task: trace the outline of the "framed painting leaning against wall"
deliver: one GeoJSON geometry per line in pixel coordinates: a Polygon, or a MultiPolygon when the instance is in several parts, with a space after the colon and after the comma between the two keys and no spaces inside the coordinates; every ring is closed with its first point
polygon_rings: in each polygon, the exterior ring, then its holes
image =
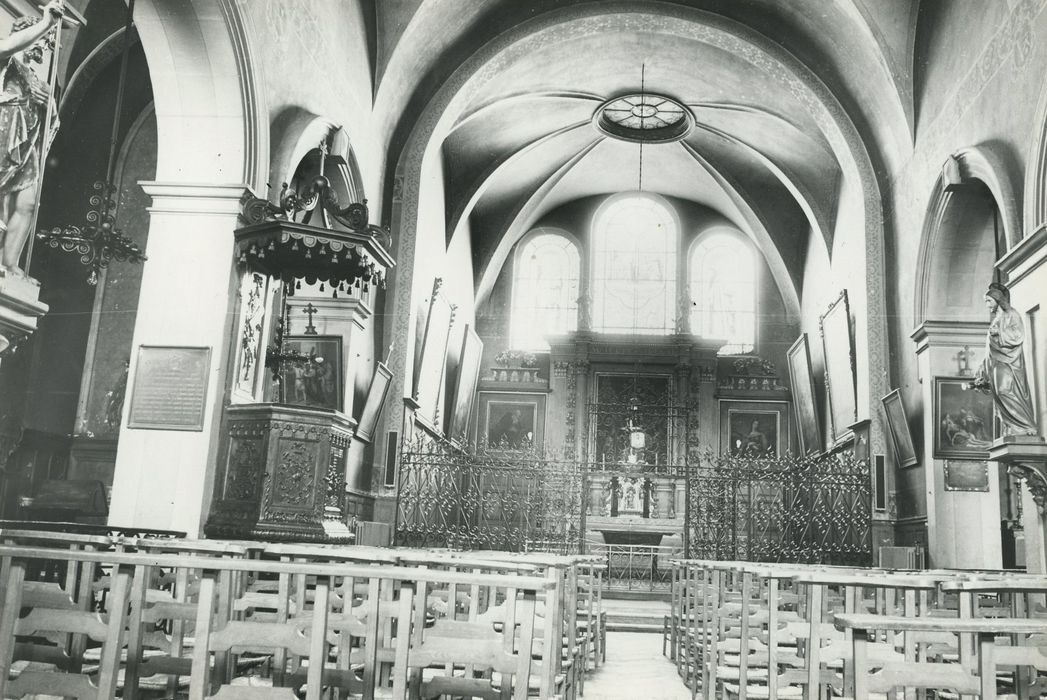
{"type": "Polygon", "coordinates": [[[799,441],[798,452],[802,455],[815,455],[822,452],[822,435],[816,400],[816,393],[812,369],[809,344],[807,334],[803,333],[790,348],[787,354],[792,394],[792,399],[797,426],[797,433],[799,441]]]}
{"type": "Polygon", "coordinates": [[[835,445],[852,435],[851,427],[857,420],[855,361],[855,352],[850,326],[850,314],[846,288],[822,316],[820,322],[823,345],[831,435],[835,445]]]}
{"type": "Polygon", "coordinates": [[[895,389],[882,398],[882,402],[896,458],[900,467],[908,467],[919,463],[910,429],[907,416],[899,389],[895,389]]]}
{"type": "Polygon", "coordinates": [[[447,434],[449,438],[463,442],[467,440],[469,418],[474,402],[479,375],[483,344],[472,326],[468,325],[465,328],[459,362],[458,374],[450,411],[447,434]]]}

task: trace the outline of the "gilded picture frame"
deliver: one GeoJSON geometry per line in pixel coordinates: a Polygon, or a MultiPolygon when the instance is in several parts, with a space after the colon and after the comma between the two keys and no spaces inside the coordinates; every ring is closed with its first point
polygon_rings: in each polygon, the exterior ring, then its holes
{"type": "Polygon", "coordinates": [[[895,389],[881,399],[898,467],[908,467],[916,465],[919,460],[909,426],[908,418],[899,388],[895,389]]]}
{"type": "Polygon", "coordinates": [[[788,351],[787,355],[793,405],[796,418],[798,445],[800,455],[815,455],[823,452],[823,435],[818,411],[817,396],[812,367],[808,335],[804,332],[793,344],[788,351]]]}
{"type": "Polygon", "coordinates": [[[448,423],[447,436],[462,443],[466,441],[469,428],[469,419],[474,401],[480,373],[480,366],[483,350],[483,343],[472,326],[467,325],[464,330],[458,370],[448,423]]]}
{"type": "Polygon", "coordinates": [[[820,329],[822,337],[825,367],[825,379],[832,440],[834,445],[841,443],[853,434],[851,428],[857,420],[857,410],[855,372],[855,351],[850,326],[849,304],[846,288],[820,318],[820,329]]]}

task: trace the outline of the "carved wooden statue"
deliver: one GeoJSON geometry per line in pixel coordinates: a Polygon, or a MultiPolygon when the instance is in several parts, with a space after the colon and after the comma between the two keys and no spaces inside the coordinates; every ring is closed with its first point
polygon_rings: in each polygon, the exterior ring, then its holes
{"type": "Polygon", "coordinates": [[[43,62],[45,50],[54,48],[52,29],[60,22],[63,12],[63,0],[53,0],[44,9],[42,18],[22,17],[13,23],[11,34],[0,42],[0,149],[0,195],[4,201],[0,232],[3,242],[3,266],[10,270],[17,270],[20,257],[32,225],[38,201],[38,190],[41,174],[41,148],[45,148],[54,132],[55,124],[45,124],[48,115],[55,113],[47,108],[52,99],[50,87],[36,76],[30,65],[43,62]]]}
{"type": "Polygon", "coordinates": [[[1007,434],[1016,435],[1034,435],[1038,433],[1023,352],[1024,330],[1021,316],[1010,304],[1010,292],[1006,286],[993,282],[985,294],[985,302],[991,316],[987,337],[986,355],[971,386],[991,394],[998,413],[1002,420],[1007,434]]]}

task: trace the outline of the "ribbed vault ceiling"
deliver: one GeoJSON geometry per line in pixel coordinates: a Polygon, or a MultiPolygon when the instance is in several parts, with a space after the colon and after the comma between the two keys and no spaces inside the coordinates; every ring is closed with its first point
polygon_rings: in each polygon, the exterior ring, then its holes
{"type": "MultiPolygon", "coordinates": [[[[376,111],[414,104],[424,109],[427,95],[489,41],[518,23],[580,7],[615,8],[615,15],[587,23],[583,31],[556,31],[555,22],[536,41],[497,65],[497,79],[485,80],[471,94],[442,141],[449,237],[468,222],[481,296],[492,285],[510,244],[558,206],[585,197],[637,189],[641,148],[603,135],[591,124],[595,110],[607,99],[641,90],[641,65],[644,89],[672,97],[691,108],[697,126],[682,142],[643,146],[643,190],[692,201],[713,208],[751,236],[796,288],[802,281],[802,257],[812,235],[831,248],[842,169],[839,159],[813,115],[809,99],[778,72],[707,42],[700,30],[686,31],[663,8],[685,6],[741,24],[796,55],[835,96],[862,134],[874,162],[889,171],[909,146],[912,116],[911,51],[916,1],[818,0],[735,0],[679,2],[521,2],[517,0],[470,0],[467,9],[459,3],[379,2],[376,111]],[[429,65],[426,83],[387,80],[429,65]]],[[[410,129],[410,115],[392,138],[392,156],[410,129]]]]}

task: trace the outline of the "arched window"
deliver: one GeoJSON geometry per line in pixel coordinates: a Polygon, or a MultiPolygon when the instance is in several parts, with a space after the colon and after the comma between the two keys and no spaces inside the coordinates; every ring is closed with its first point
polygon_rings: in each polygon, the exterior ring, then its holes
{"type": "Polygon", "coordinates": [[[756,258],[752,247],[737,236],[725,233],[715,233],[706,237],[693,247],[689,262],[690,290],[692,301],[692,332],[705,338],[726,340],[728,344],[720,350],[720,354],[734,354],[748,352],[754,349],[756,330],[756,295],[757,281],[756,258]]]}
{"type": "Polygon", "coordinates": [[[648,196],[637,194],[614,199],[599,212],[594,222],[592,282],[593,302],[593,331],[612,333],[665,334],[675,331],[677,225],[672,212],[658,200],[648,196]]]}
{"type": "Polygon", "coordinates": [[[511,326],[511,344],[514,349],[527,350],[548,350],[548,345],[544,337],[548,335],[568,333],[577,329],[577,305],[579,293],[580,258],[576,245],[563,235],[551,233],[539,233],[527,239],[519,248],[516,260],[513,290],[511,326]]]}

